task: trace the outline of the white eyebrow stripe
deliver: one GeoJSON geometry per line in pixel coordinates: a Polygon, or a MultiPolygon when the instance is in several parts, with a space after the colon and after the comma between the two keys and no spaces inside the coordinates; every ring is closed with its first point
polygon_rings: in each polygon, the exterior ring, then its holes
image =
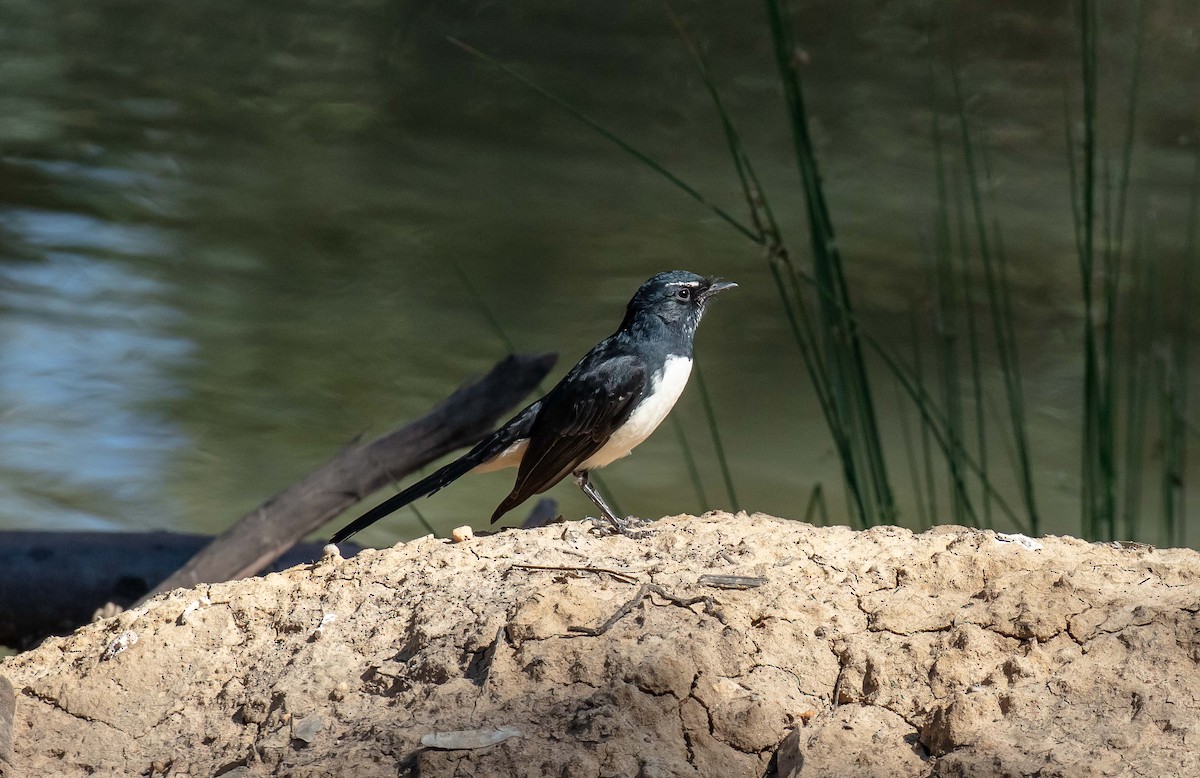
{"type": "Polygon", "coordinates": [[[668,282],[665,286],[681,286],[696,287],[700,285],[700,282],[696,281],[689,281],[685,282],[668,282]]]}

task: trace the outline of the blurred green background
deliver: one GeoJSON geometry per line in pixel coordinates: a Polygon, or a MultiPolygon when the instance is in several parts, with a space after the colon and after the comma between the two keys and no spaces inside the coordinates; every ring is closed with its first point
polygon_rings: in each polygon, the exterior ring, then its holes
{"type": "MultiPolygon", "coordinates": [[[[710,310],[696,343],[740,507],[799,518],[820,483],[835,523],[848,520],[840,466],[761,250],[585,126],[498,70],[447,43],[450,34],[507,63],[640,147],[735,215],[746,211],[713,102],[667,11],[658,3],[278,2],[190,4],[111,0],[80,4],[0,0],[0,528],[218,531],[363,433],[371,437],[415,416],[506,353],[489,312],[521,352],[560,351],[556,377],[618,324],[631,291],[655,271],[682,267],[740,283],[710,310]]],[[[792,7],[811,128],[857,314],[863,329],[910,362],[915,342],[936,340],[936,307],[928,280],[940,206],[930,117],[943,115],[947,137],[965,111],[987,156],[989,213],[1003,232],[1043,532],[1080,533],[1081,308],[1067,137],[1079,135],[1079,38],[1074,5],[1054,1],[800,0],[792,7]],[[950,72],[960,75],[964,105],[948,104],[950,72]]],[[[1142,294],[1164,300],[1162,330],[1182,343],[1194,338],[1200,317],[1185,318],[1189,215],[1200,110],[1200,27],[1192,0],[1145,3],[1100,2],[1097,107],[1104,176],[1118,170],[1139,23],[1145,26],[1129,192],[1129,223],[1157,268],[1142,294]]],[[[671,6],[704,51],[800,267],[808,262],[806,228],[788,121],[762,8],[691,2],[671,6]]],[[[667,428],[602,476],[622,510],[647,517],[730,506],[695,385],[676,412],[705,484],[704,502],[689,478],[678,435],[667,428]]],[[[915,507],[929,479],[908,476],[918,415],[902,406],[886,370],[869,360],[901,523],[951,517],[944,473],[932,474],[945,516],[915,507]]],[[[435,528],[482,523],[511,486],[511,471],[474,477],[418,505],[435,528]]],[[[362,534],[372,544],[424,533],[407,510],[362,534]]],[[[991,447],[996,487],[1009,495],[1014,487],[1002,430],[991,447]]],[[[590,506],[568,482],[552,491],[568,518],[586,514],[590,506]]],[[[1197,505],[1195,456],[1176,479],[1184,506],[1197,505]]],[[[1164,441],[1153,419],[1145,438],[1145,464],[1161,463],[1164,441]]],[[[1004,403],[994,364],[982,366],[986,404],[1004,403]]],[[[962,161],[948,160],[947,182],[962,189],[962,161]]],[[[1157,486],[1145,487],[1144,511],[1160,511],[1157,486]]],[[[1195,443],[1195,399],[1183,433],[1195,443]]],[[[1185,521],[1173,540],[1195,545],[1185,521]]]]}

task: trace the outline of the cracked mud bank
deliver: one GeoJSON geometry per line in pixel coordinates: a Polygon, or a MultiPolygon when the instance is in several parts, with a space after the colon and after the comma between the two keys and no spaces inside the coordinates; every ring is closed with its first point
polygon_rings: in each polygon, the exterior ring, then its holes
{"type": "Polygon", "coordinates": [[[455,544],[429,538],[246,581],[182,590],[1,663],[0,675],[12,684],[10,730],[1,698],[0,768],[4,775],[316,776],[953,776],[1200,775],[1200,554],[1182,550],[1121,549],[1058,537],[1033,542],[960,528],[942,528],[920,535],[889,527],[858,533],[753,515],[712,514],[659,520],[648,539],[595,538],[579,523],[506,533],[455,544]],[[726,589],[723,575],[766,579],[753,589],[726,589]]]}

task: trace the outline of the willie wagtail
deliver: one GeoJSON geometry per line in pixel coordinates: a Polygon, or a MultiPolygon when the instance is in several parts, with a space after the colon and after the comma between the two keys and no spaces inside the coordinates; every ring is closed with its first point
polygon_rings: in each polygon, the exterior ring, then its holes
{"type": "Polygon", "coordinates": [[[616,332],[596,345],[548,392],[462,456],[363,514],[334,535],[330,543],[338,543],[418,498],[434,493],[468,472],[518,466],[516,484],[492,515],[491,523],[533,495],[547,491],[569,474],[611,523],[623,532],[626,528],[588,480],[588,473],[627,455],[659,426],[679,398],[691,372],[694,335],[710,297],[737,284],[682,271],[660,273],[642,284],[629,303],[624,319],[616,332]]]}

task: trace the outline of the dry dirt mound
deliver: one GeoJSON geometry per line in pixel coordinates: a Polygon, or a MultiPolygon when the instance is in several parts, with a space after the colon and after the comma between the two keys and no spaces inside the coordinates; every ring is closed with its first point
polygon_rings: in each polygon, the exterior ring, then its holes
{"type": "MultiPolygon", "coordinates": [[[[713,514],[661,520],[647,539],[593,538],[583,523],[504,533],[455,545],[430,538],[251,580],[178,591],[0,664],[16,695],[11,732],[0,731],[0,770],[4,775],[339,776],[947,776],[1200,775],[1200,555],[1186,550],[1116,549],[1058,537],[1038,541],[947,527],[919,535],[889,527],[859,533],[752,515],[713,514]],[[731,581],[702,576],[750,576],[766,580],[752,589],[725,589],[731,581]]],[[[0,730],[6,707],[0,681],[0,730]]]]}

